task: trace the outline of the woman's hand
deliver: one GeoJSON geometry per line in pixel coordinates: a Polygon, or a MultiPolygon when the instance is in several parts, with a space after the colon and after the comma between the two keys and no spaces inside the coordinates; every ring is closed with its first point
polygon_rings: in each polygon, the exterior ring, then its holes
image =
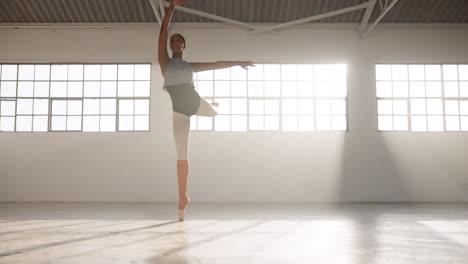
{"type": "Polygon", "coordinates": [[[254,68],[254,65],[252,61],[240,61],[239,64],[239,66],[247,70],[249,69],[246,67],[250,66],[253,66],[254,68]]]}
{"type": "Polygon", "coordinates": [[[192,0],[173,0],[172,3],[172,4],[177,5],[181,5],[186,3],[192,0]]]}

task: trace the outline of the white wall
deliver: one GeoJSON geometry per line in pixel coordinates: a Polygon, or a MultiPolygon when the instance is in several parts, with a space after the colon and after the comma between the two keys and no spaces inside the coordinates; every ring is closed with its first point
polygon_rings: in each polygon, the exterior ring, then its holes
{"type": "MultiPolygon", "coordinates": [[[[250,132],[246,133],[206,132],[192,132],[190,150],[191,174],[189,180],[189,194],[193,202],[263,201],[468,201],[468,133],[377,133],[374,63],[468,63],[468,30],[461,29],[376,29],[363,41],[353,29],[290,29],[277,34],[248,35],[242,29],[228,28],[177,28],[186,37],[188,48],[184,58],[189,61],[252,60],[259,63],[268,62],[347,63],[349,70],[349,132],[317,133],[250,132]]],[[[0,62],[153,62],[150,133],[0,133],[0,201],[150,201],[173,202],[177,200],[176,156],[172,136],[172,116],[170,98],[161,88],[162,81],[156,57],[158,29],[142,28],[102,29],[0,29],[0,62]]]]}

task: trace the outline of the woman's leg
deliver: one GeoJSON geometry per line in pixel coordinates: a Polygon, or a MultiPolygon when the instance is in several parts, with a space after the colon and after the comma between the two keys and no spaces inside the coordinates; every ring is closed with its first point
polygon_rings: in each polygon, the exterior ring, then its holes
{"type": "Polygon", "coordinates": [[[188,159],[190,128],[190,118],[186,115],[175,112],[173,112],[173,129],[177,155],[177,170],[178,180],[179,202],[179,210],[184,210],[189,202],[190,200],[187,195],[187,187],[189,171],[189,163],[188,159]]]}
{"type": "Polygon", "coordinates": [[[200,116],[212,117],[217,115],[217,111],[216,108],[218,104],[216,103],[209,103],[207,100],[202,97],[200,97],[200,104],[198,109],[195,115],[200,116]]]}

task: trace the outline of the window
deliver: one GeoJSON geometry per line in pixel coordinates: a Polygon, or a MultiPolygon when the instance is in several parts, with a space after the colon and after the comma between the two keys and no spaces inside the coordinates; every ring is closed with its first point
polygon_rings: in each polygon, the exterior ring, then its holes
{"type": "Polygon", "coordinates": [[[150,69],[150,64],[2,64],[0,68],[0,131],[25,131],[36,132],[59,131],[112,132],[119,131],[149,131],[150,69]]]}
{"type": "Polygon", "coordinates": [[[468,131],[468,65],[411,64],[413,65],[401,64],[386,65],[380,64],[376,66],[376,84],[378,115],[378,131],[427,131],[431,132],[444,131],[468,131]]]}
{"type": "Polygon", "coordinates": [[[340,131],[347,130],[347,69],[345,64],[257,64],[247,71],[240,67],[235,67],[217,70],[198,72],[194,77],[196,88],[200,95],[210,102],[219,102],[218,115],[214,117],[191,117],[191,129],[200,131],[204,130],[225,131],[340,131]]]}

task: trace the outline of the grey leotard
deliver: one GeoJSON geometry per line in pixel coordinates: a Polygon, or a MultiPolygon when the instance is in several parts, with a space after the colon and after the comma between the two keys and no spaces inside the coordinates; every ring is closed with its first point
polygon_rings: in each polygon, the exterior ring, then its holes
{"type": "Polygon", "coordinates": [[[164,88],[170,95],[172,102],[173,111],[183,114],[189,117],[197,112],[200,102],[200,97],[193,84],[193,69],[191,65],[182,59],[176,58],[171,58],[164,75],[164,88]]]}

